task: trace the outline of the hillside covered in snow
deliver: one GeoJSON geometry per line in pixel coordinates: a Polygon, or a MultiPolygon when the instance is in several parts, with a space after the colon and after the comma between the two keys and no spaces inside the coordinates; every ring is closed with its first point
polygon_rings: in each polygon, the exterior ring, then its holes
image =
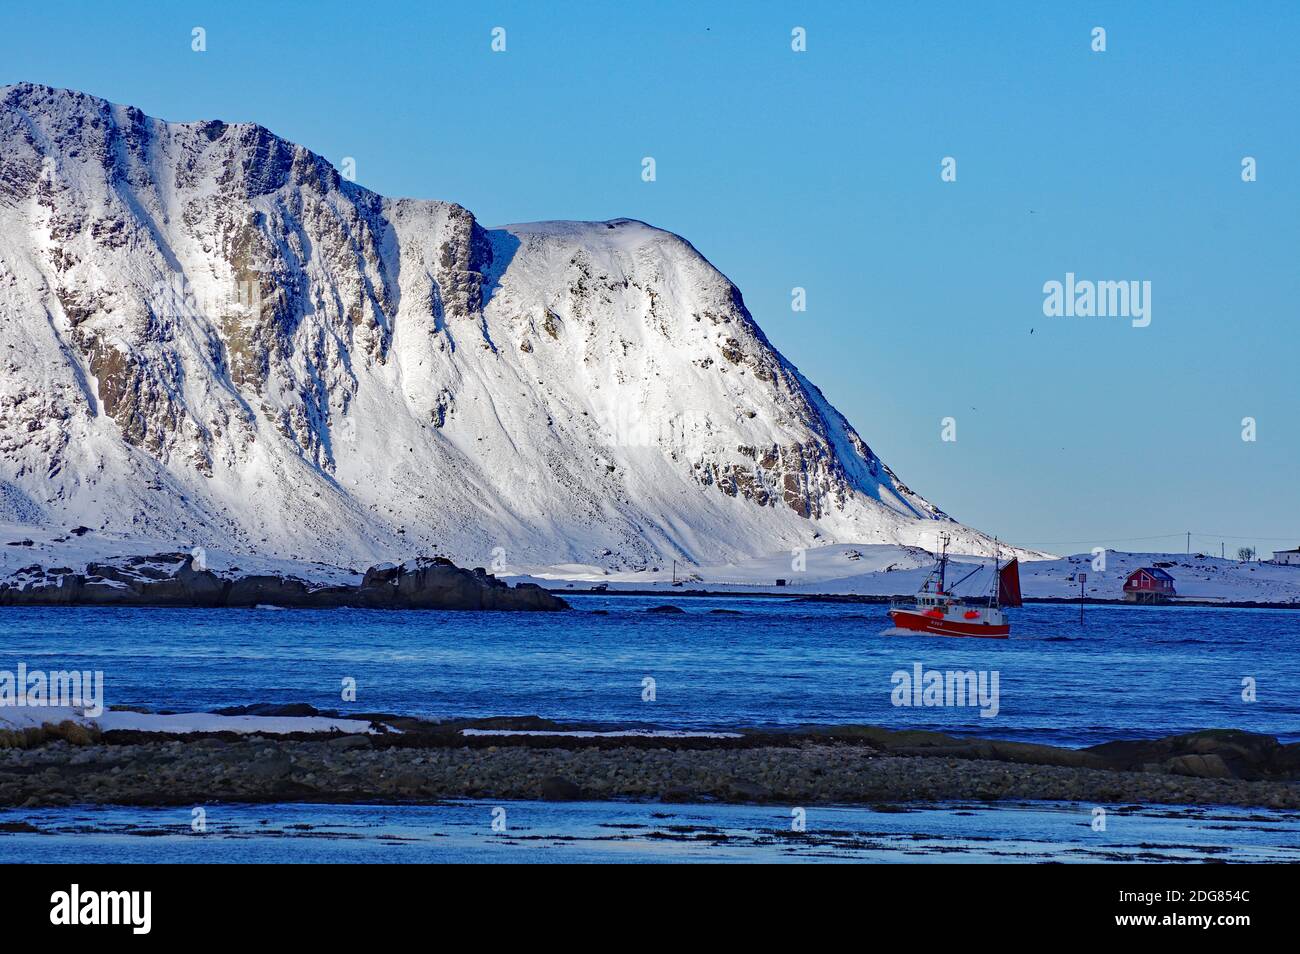
{"type": "Polygon", "coordinates": [[[0,88],[0,525],[43,529],[46,540],[86,527],[94,540],[142,540],[342,567],[437,552],[466,565],[579,563],[618,571],[677,561],[718,563],[836,541],[935,548],[940,532],[952,534],[954,552],[991,553],[987,536],[956,523],[901,482],[811,383],[766,340],[735,287],[684,239],[637,221],[556,222],[488,228],[452,202],[384,198],[343,179],[325,159],[251,124],[168,123],[82,93],[23,84],[0,88]]]}

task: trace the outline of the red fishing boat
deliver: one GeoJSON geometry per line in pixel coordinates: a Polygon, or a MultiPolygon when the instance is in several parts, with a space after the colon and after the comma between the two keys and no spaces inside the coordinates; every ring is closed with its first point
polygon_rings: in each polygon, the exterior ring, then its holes
{"type": "Polygon", "coordinates": [[[942,548],[938,563],[912,602],[892,602],[889,614],[897,627],[918,632],[956,637],[1008,638],[1011,627],[1002,608],[1022,606],[1017,560],[1013,558],[1007,565],[999,567],[998,557],[994,557],[992,594],[979,600],[959,598],[951,591],[985,568],[983,564],[976,567],[950,587],[946,581],[948,560],[946,553],[949,537],[945,534],[942,538],[942,548]]]}

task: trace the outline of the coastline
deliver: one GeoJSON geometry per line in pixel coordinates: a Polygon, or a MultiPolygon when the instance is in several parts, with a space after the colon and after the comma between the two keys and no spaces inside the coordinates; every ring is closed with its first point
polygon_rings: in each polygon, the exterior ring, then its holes
{"type": "MultiPolygon", "coordinates": [[[[604,590],[548,587],[547,591],[558,597],[583,596],[624,596],[670,598],[674,596],[732,598],[762,598],[783,599],[795,602],[820,602],[873,605],[887,605],[893,600],[911,598],[914,594],[873,595],[851,594],[763,591],[726,591],[685,589],[661,590],[608,589],[604,590]]],[[[1300,610],[1300,602],[1285,602],[1179,599],[1159,604],[1143,604],[1120,599],[1089,597],[1083,599],[1064,597],[1039,597],[1021,596],[1024,604],[1120,606],[1147,609],[1172,607],[1300,610]]]]}
{"type": "MultiPolygon", "coordinates": [[[[386,585],[380,595],[375,587],[319,587],[294,578],[239,577],[232,580],[218,577],[214,593],[197,592],[184,586],[146,584],[128,588],[104,586],[102,580],[88,580],[81,575],[58,578],[47,587],[20,588],[0,582],[0,606],[149,607],[192,609],[244,609],[267,605],[282,609],[333,609],[344,608],[438,610],[553,611],[571,608],[564,601],[571,597],[634,597],[662,599],[670,603],[673,598],[777,599],[798,603],[835,603],[865,605],[889,605],[893,600],[909,598],[910,594],[878,595],[736,590],[708,590],[576,589],[540,586],[531,582],[504,583],[489,574],[457,568],[459,593],[426,594],[411,600],[394,599],[386,585]]],[[[1024,596],[1024,604],[1124,607],[1147,610],[1159,608],[1300,610],[1299,602],[1179,599],[1162,604],[1141,604],[1121,599],[1024,596]]],[[[160,582],[173,585],[175,579],[160,582]]]]}
{"type": "Polygon", "coordinates": [[[149,606],[183,608],[251,608],[268,605],[284,608],[333,609],[339,608],[440,610],[558,611],[568,609],[566,602],[533,583],[521,582],[512,586],[479,567],[469,571],[441,557],[419,557],[400,564],[379,564],[368,568],[358,581],[323,585],[299,577],[272,574],[218,573],[195,561],[195,555],[177,552],[126,558],[119,563],[90,562],[81,573],[69,567],[46,568],[36,563],[20,569],[7,581],[0,581],[0,606],[149,606]]]}
{"type": "Polygon", "coordinates": [[[747,731],[731,734],[639,735],[603,734],[529,717],[430,723],[389,716],[353,716],[370,721],[377,734],[283,732],[277,735],[224,732],[168,733],[59,727],[0,738],[0,807],[68,806],[73,804],[168,805],[238,802],[400,803],[482,798],[555,801],[604,800],[864,805],[950,801],[1065,801],[1104,804],[1222,805],[1300,810],[1300,743],[1282,745],[1273,737],[1228,730],[1211,730],[1163,739],[1114,741],[1083,750],[865,726],[815,726],[787,732],[747,731]]]}

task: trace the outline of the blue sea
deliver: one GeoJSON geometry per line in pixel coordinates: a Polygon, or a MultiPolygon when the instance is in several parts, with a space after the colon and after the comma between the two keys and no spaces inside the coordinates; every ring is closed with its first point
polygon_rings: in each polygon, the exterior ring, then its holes
{"type": "Polygon", "coordinates": [[[1122,738],[1155,737],[1213,727],[1240,728],[1300,740],[1300,612],[1277,610],[1088,606],[1082,624],[1076,606],[1034,604],[1011,612],[1014,635],[1006,641],[897,635],[880,604],[810,603],[774,598],[691,597],[674,593],[671,597],[572,596],[570,613],[453,613],[344,610],[210,610],[143,608],[5,608],[0,611],[0,668],[103,670],[106,704],[191,712],[254,703],[303,703],[344,712],[387,712],[441,718],[529,715],[583,724],[692,729],[867,723],[1078,746],[1122,738]],[[998,672],[998,712],[987,719],[976,706],[896,707],[894,673],[923,669],[998,672]],[[356,701],[343,701],[341,688],[348,678],[356,681],[356,701]],[[686,610],[679,614],[646,612],[668,601],[686,610]]]}

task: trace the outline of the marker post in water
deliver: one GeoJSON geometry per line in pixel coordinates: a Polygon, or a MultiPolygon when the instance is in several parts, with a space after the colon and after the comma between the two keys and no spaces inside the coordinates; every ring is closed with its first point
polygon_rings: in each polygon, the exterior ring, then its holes
{"type": "Polygon", "coordinates": [[[1084,625],[1084,613],[1085,585],[1087,577],[1086,573],[1082,572],[1078,574],[1080,586],[1080,624],[1084,625]]]}

